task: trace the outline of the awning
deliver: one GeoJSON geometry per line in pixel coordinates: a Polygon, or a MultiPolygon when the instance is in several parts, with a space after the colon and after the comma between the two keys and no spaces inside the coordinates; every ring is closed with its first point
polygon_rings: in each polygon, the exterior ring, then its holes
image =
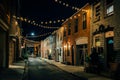
{"type": "Polygon", "coordinates": [[[88,44],[88,37],[79,37],[79,38],[74,41],[76,41],[76,45],[84,44],[88,44]]]}

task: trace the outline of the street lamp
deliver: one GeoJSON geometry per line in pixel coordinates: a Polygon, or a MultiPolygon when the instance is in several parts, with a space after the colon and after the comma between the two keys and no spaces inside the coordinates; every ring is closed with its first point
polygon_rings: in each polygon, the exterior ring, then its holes
{"type": "Polygon", "coordinates": [[[34,36],[35,35],[32,31],[31,35],[34,36]]]}
{"type": "Polygon", "coordinates": [[[30,33],[26,34],[26,38],[28,38],[34,36],[35,34],[33,31],[32,33],[28,34],[30,33]]]}

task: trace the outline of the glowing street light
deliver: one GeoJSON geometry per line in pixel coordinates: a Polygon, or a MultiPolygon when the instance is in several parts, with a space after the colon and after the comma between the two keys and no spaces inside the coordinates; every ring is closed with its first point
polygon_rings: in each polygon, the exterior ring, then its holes
{"type": "Polygon", "coordinates": [[[35,33],[34,32],[26,34],[26,38],[32,37],[35,36],[35,33]]]}
{"type": "Polygon", "coordinates": [[[32,31],[31,35],[34,36],[35,35],[32,31]]]}

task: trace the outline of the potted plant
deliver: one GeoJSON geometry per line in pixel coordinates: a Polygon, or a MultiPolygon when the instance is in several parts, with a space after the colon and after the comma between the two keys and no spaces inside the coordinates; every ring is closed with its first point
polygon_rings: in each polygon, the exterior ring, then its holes
{"type": "Polygon", "coordinates": [[[85,67],[84,70],[85,72],[89,72],[90,64],[90,57],[87,55],[85,58],[85,65],[84,63],[85,67]]]}

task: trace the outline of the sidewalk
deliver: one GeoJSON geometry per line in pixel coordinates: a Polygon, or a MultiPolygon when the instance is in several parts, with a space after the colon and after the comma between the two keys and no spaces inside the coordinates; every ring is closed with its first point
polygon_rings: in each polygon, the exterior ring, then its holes
{"type": "Polygon", "coordinates": [[[63,70],[74,75],[79,77],[83,77],[89,80],[112,80],[112,79],[105,77],[95,74],[89,73],[84,72],[84,67],[80,66],[76,66],[66,65],[59,62],[55,62],[54,60],[42,59],[43,60],[49,63],[50,64],[54,65],[63,70]]]}
{"type": "Polygon", "coordinates": [[[24,61],[19,61],[21,62],[14,63],[13,65],[9,65],[9,68],[8,69],[4,69],[0,70],[0,80],[22,80],[24,69],[25,64],[24,61]]]}

